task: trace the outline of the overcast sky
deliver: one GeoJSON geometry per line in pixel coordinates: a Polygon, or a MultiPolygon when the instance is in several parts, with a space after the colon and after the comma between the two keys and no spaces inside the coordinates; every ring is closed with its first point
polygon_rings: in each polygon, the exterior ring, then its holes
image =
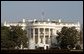
{"type": "Polygon", "coordinates": [[[41,15],[42,17],[42,11],[44,11],[44,19],[48,20],[46,19],[52,19],[56,20],[60,18],[61,19],[67,21],[73,21],[74,22],[79,21],[82,25],[83,23],[83,2],[81,1],[1,1],[1,22],[7,21],[8,22],[13,22],[22,21],[23,18],[28,19],[42,19],[41,15]]]}

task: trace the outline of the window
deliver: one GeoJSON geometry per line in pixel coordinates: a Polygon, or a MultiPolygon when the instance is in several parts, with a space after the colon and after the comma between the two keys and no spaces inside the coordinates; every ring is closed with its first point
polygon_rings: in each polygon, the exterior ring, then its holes
{"type": "Polygon", "coordinates": [[[38,36],[35,36],[35,42],[37,45],[38,41],[38,36]]]}
{"type": "Polygon", "coordinates": [[[40,28],[40,33],[43,34],[43,28],[40,28]]]}
{"type": "Polygon", "coordinates": [[[49,35],[52,35],[52,30],[51,28],[50,31],[51,34],[49,35]]]}
{"type": "Polygon", "coordinates": [[[45,40],[47,45],[48,43],[49,39],[48,41],[48,36],[44,37],[47,38],[45,40]]]}
{"type": "Polygon", "coordinates": [[[47,27],[45,30],[46,35],[47,34],[49,34],[49,29],[47,27]]]}
{"type": "Polygon", "coordinates": [[[35,28],[35,34],[38,34],[38,30],[39,29],[35,28]]]}

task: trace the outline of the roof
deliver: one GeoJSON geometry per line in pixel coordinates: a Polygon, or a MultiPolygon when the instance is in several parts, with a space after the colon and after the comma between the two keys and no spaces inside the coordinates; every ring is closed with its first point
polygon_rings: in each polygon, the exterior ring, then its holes
{"type": "MultiPolygon", "coordinates": [[[[60,24],[59,23],[67,24],[65,23],[70,24],[74,24],[74,22],[67,22],[61,21],[61,22],[54,20],[48,20],[50,21],[46,20],[27,20],[29,21],[26,20],[25,24],[26,23],[30,22],[31,23],[36,23],[40,22],[44,23],[43,22],[49,23],[49,22],[58,24],[56,23],[60,24]]],[[[12,23],[17,23],[15,24],[20,23],[24,23],[21,21],[17,22],[9,22],[12,23]]]]}

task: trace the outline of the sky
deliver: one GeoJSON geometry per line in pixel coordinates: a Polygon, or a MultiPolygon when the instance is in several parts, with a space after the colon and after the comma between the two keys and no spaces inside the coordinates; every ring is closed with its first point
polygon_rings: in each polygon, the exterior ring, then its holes
{"type": "Polygon", "coordinates": [[[65,21],[69,22],[67,21],[75,22],[79,21],[82,25],[83,23],[83,1],[1,1],[1,20],[2,24],[4,21],[11,22],[15,22],[22,21],[23,18],[28,20],[31,19],[29,20],[34,19],[41,19],[39,20],[43,19],[48,20],[46,19],[55,20],[62,19],[60,20],[65,21]],[[43,17],[45,18],[42,18],[42,12],[44,12],[44,16],[43,17]]]}

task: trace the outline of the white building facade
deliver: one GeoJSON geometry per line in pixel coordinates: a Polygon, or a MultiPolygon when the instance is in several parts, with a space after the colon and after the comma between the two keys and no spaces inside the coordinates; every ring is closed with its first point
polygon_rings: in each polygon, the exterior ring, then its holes
{"type": "Polygon", "coordinates": [[[16,25],[22,26],[23,31],[24,30],[27,30],[27,36],[29,39],[29,43],[28,41],[29,45],[28,48],[31,49],[35,49],[39,47],[41,47],[45,49],[49,49],[51,45],[51,43],[56,43],[57,44],[56,40],[57,32],[60,32],[63,26],[70,27],[74,26],[74,28],[75,26],[77,30],[80,31],[80,26],[79,22],[75,23],[70,23],[66,22],[68,23],[64,22],[63,22],[59,19],[57,23],[54,19],[54,21],[47,19],[49,20],[42,21],[34,19],[35,20],[26,20],[24,18],[22,23],[6,23],[5,21],[4,26],[10,27],[11,26],[18,26],[16,25]]]}

